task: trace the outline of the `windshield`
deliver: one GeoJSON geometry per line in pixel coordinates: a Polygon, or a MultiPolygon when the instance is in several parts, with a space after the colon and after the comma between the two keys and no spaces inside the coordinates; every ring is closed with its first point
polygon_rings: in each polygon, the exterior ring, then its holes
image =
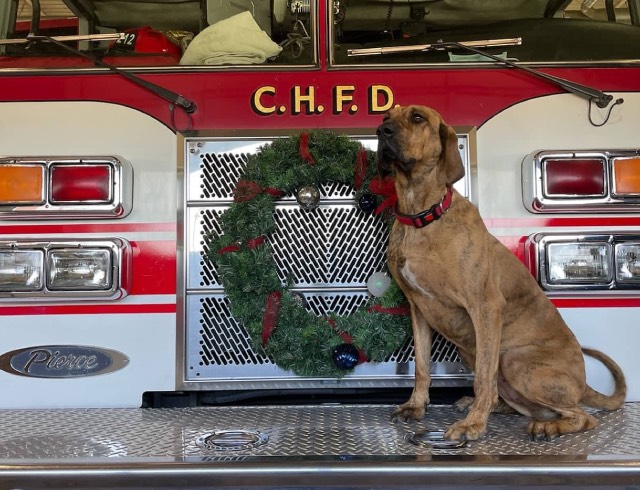
{"type": "Polygon", "coordinates": [[[490,49],[488,53],[514,61],[529,62],[611,62],[640,60],[640,22],[638,18],[638,2],[634,0],[576,0],[572,1],[544,0],[429,0],[425,1],[403,0],[336,0],[334,11],[334,41],[333,60],[335,64],[374,63],[460,63],[492,61],[477,53],[462,49],[427,49],[434,43],[508,40],[512,41],[490,49]],[[386,50],[389,54],[380,55],[352,56],[364,49],[377,47],[392,47],[404,49],[386,50]],[[421,47],[412,51],[409,46],[421,47]]]}
{"type": "Polygon", "coordinates": [[[73,52],[72,48],[115,66],[227,66],[308,65],[316,63],[314,48],[310,0],[276,0],[270,1],[230,0],[2,0],[0,10],[0,68],[60,68],[93,67],[92,61],[73,52]],[[64,47],[47,41],[44,35],[64,42],[64,47]]]}
{"type": "Polygon", "coordinates": [[[639,0],[328,0],[318,6],[311,0],[0,0],[0,68],[83,68],[96,66],[94,62],[68,48],[73,48],[109,64],[121,67],[223,67],[318,66],[318,29],[325,29],[314,18],[318,8],[328,8],[331,63],[335,65],[382,64],[461,64],[491,60],[467,49],[422,49],[440,41],[464,43],[477,42],[488,54],[526,63],[626,63],[640,60],[640,35],[639,0]],[[381,55],[352,55],[359,50],[376,47],[395,48],[410,47],[404,51],[381,55]],[[63,40],[64,47],[44,40],[43,35],[63,40]]]}

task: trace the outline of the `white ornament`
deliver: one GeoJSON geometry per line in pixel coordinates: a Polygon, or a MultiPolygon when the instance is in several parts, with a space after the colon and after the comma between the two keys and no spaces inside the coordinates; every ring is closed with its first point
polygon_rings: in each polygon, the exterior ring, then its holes
{"type": "Polygon", "coordinates": [[[391,282],[391,278],[382,272],[377,272],[372,274],[367,281],[367,287],[370,294],[376,297],[382,297],[389,287],[391,282]]]}

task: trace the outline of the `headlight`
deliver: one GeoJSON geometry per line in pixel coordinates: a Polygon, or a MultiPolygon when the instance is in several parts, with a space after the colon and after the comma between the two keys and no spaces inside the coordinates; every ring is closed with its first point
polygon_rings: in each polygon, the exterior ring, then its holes
{"type": "Polygon", "coordinates": [[[110,251],[105,249],[84,250],[60,249],[50,251],[48,255],[48,272],[47,287],[52,290],[108,290],[111,286],[112,280],[111,276],[112,260],[110,251]]]}
{"type": "Polygon", "coordinates": [[[527,242],[528,251],[525,256],[531,271],[543,288],[550,291],[603,290],[621,290],[640,289],[640,235],[619,233],[610,235],[596,234],[566,235],[560,234],[538,234],[530,236],[527,242]]]}
{"type": "Polygon", "coordinates": [[[127,295],[131,285],[131,268],[132,254],[130,244],[125,240],[118,238],[95,240],[65,240],[42,242],[20,239],[0,241],[0,301],[4,298],[11,301],[19,299],[32,300],[52,300],[64,298],[75,301],[92,299],[107,300],[118,300],[127,295]]]}
{"type": "Polygon", "coordinates": [[[0,291],[37,291],[43,289],[43,264],[44,252],[37,250],[0,250],[0,291]]]}

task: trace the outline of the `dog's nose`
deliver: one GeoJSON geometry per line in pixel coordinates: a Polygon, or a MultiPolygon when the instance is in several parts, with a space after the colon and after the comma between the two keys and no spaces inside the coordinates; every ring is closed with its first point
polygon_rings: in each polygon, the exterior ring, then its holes
{"type": "Polygon", "coordinates": [[[392,123],[388,121],[387,121],[378,126],[376,133],[378,137],[380,137],[389,138],[393,136],[394,132],[394,127],[392,123]]]}

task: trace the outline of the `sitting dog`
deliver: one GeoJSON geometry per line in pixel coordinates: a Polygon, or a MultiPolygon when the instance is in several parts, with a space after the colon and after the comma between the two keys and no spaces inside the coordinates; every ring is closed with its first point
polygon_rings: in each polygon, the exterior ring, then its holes
{"type": "Polygon", "coordinates": [[[531,418],[527,429],[531,438],[551,440],[559,435],[595,428],[597,420],[578,405],[609,410],[620,408],[626,397],[626,383],[621,369],[611,358],[596,350],[582,349],[554,306],[519,259],[488,232],[476,207],[451,187],[465,175],[455,132],[435,110],[421,105],[391,108],[377,129],[378,145],[378,171],[381,176],[394,175],[397,194],[396,219],[390,234],[387,256],[390,272],[409,300],[415,351],[415,385],[410,399],[395,410],[394,419],[422,419],[429,400],[431,340],[433,329],[456,345],[462,361],[474,371],[474,398],[464,419],[451,424],[444,436],[452,440],[476,440],[485,434],[489,413],[503,405],[500,399],[517,411],[531,418]],[[600,361],[612,372],[615,382],[615,392],[609,396],[598,393],[586,384],[583,353],[600,361]]]}

